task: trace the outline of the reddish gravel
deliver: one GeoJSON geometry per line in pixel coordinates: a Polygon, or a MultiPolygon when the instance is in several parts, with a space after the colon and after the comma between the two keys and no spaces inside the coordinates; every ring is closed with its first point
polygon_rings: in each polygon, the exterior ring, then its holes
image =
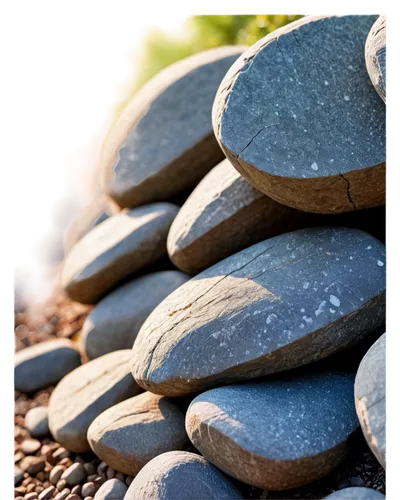
{"type": "MultiPolygon", "coordinates": [[[[133,478],[115,471],[99,460],[93,453],[81,454],[71,453],[64,449],[50,437],[38,439],[39,443],[31,442],[31,437],[24,426],[24,417],[29,409],[38,406],[46,406],[54,386],[28,396],[15,390],[15,449],[14,462],[17,467],[24,470],[22,479],[15,487],[15,498],[19,500],[74,499],[90,500],[94,495],[83,496],[83,494],[95,492],[105,480],[117,477],[129,485],[133,478]],[[68,485],[66,480],[61,478],[62,473],[74,464],[83,464],[85,478],[75,485],[68,485]],[[57,465],[59,469],[54,470],[57,465]]],[[[243,485],[243,494],[250,499],[321,499],[333,491],[351,486],[364,486],[373,488],[385,493],[385,472],[370,451],[360,431],[355,434],[348,458],[332,473],[323,479],[305,487],[283,492],[264,491],[243,485]]],[[[91,306],[81,305],[68,299],[62,290],[57,288],[50,299],[39,305],[15,314],[15,339],[17,351],[31,345],[60,337],[70,338],[74,341],[78,341],[80,330],[86,317],[91,310],[91,306]]],[[[190,445],[188,451],[197,452],[190,445]]]]}

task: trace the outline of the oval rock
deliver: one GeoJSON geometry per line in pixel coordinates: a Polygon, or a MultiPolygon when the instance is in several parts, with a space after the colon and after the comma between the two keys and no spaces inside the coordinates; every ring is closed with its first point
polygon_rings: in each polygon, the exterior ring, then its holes
{"type": "Polygon", "coordinates": [[[360,340],[384,324],[385,310],[385,246],[370,235],[356,229],[340,228],[314,228],[301,230],[271,238],[246,249],[224,260],[193,278],[166,298],[150,315],[141,328],[133,347],[132,368],[135,379],[143,388],[159,394],[173,396],[202,391],[207,388],[261,376],[301,366],[328,356],[360,340]]]}
{"type": "Polygon", "coordinates": [[[64,247],[67,254],[77,242],[94,227],[98,225],[109,217],[118,212],[118,208],[113,201],[104,196],[94,200],[80,211],[75,216],[70,223],[66,231],[64,239],[64,247]]]}
{"type": "Polygon", "coordinates": [[[130,350],[122,350],[107,354],[85,364],[72,372],[59,383],[51,395],[49,403],[49,424],[50,430],[55,440],[70,451],[79,452],[85,452],[90,450],[90,446],[87,440],[87,430],[95,418],[108,408],[139,393],[140,389],[133,379],[129,369],[130,350]]]}
{"type": "Polygon", "coordinates": [[[15,354],[15,360],[14,381],[15,389],[24,392],[34,392],[57,383],[66,375],[81,364],[80,354],[71,341],[67,339],[58,339],[41,343],[26,348],[19,351],[15,354]]]}
{"type": "Polygon", "coordinates": [[[165,255],[167,235],[172,222],[178,212],[178,207],[169,203],[156,203],[118,214],[108,219],[98,226],[94,228],[78,242],[67,256],[62,271],[61,282],[68,295],[74,300],[84,303],[95,303],[99,300],[122,280],[151,264],[165,255]]]}
{"type": "Polygon", "coordinates": [[[43,406],[39,406],[30,409],[26,414],[24,424],[27,429],[32,437],[43,437],[49,435],[48,418],[48,408],[43,406]]]}
{"type": "Polygon", "coordinates": [[[324,498],[327,500],[382,500],[386,497],[378,491],[371,488],[357,487],[351,487],[338,490],[324,498]]]}
{"type": "Polygon", "coordinates": [[[86,319],[82,329],[82,346],[88,358],[93,359],[112,351],[131,348],[139,330],[145,320],[154,308],[173,291],[187,281],[191,277],[178,271],[165,271],[146,275],[133,280],[110,293],[97,304],[86,319]]]}
{"type": "Polygon", "coordinates": [[[365,47],[365,57],[367,69],[371,80],[376,90],[385,103],[386,101],[386,16],[380,16],[372,27],[367,39],[365,47]]]}
{"type": "Polygon", "coordinates": [[[158,456],[145,465],[132,482],[124,499],[125,500],[196,500],[200,499],[215,500],[227,500],[244,499],[234,483],[226,476],[201,456],[189,452],[177,451],[171,451],[158,456]]]}
{"type": "Polygon", "coordinates": [[[355,385],[355,399],[356,409],[363,433],[368,444],[377,459],[384,468],[386,468],[386,368],[385,360],[386,352],[386,334],[383,334],[373,345],[366,354],[361,362],[357,373],[355,385]]]}
{"type": "Polygon", "coordinates": [[[120,480],[114,478],[109,480],[102,484],[98,490],[95,495],[94,500],[124,500],[128,488],[125,483],[120,480]]]}
{"type": "Polygon", "coordinates": [[[109,133],[104,144],[102,154],[102,173],[105,190],[120,206],[132,207],[155,201],[164,200],[194,185],[214,166],[225,157],[214,137],[211,120],[211,110],[216,91],[225,73],[246,47],[228,46],[214,49],[197,54],[172,65],[159,73],[138,92],[109,133]]]}
{"type": "Polygon", "coordinates": [[[157,456],[168,451],[180,450],[184,447],[188,440],[185,429],[185,417],[179,408],[171,401],[164,397],[146,392],[122,402],[107,410],[94,420],[88,431],[88,441],[95,454],[110,467],[131,476],[135,476],[144,465],[157,456]]]}
{"type": "Polygon", "coordinates": [[[385,107],[371,83],[365,65],[364,50],[366,38],[377,16],[331,16],[305,17],[269,34],[247,50],[228,71],[217,93],[213,108],[213,123],[216,136],[226,155],[241,174],[258,189],[279,202],[304,211],[323,213],[346,212],[385,204],[385,164],[386,158],[385,107]]]}
{"type": "Polygon", "coordinates": [[[225,160],[211,170],[198,185],[186,201],[171,226],[168,236],[167,247],[170,258],[178,268],[192,274],[198,273],[232,254],[264,239],[291,230],[302,213],[276,202],[257,190],[240,175],[226,158],[225,160]]]}
{"type": "Polygon", "coordinates": [[[346,373],[332,373],[326,372],[255,383],[224,387],[208,391],[195,398],[189,407],[186,417],[186,430],[194,446],[212,463],[226,473],[243,482],[262,489],[283,490],[298,487],[316,480],[328,474],[346,456],[348,449],[347,440],[359,425],[353,403],[353,392],[354,376],[346,373]]]}

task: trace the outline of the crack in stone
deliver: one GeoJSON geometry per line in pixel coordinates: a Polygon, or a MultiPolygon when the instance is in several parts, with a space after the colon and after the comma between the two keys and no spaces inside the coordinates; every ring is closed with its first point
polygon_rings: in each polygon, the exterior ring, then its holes
{"type": "Polygon", "coordinates": [[[347,186],[347,196],[348,200],[355,210],[356,209],[357,209],[356,205],[352,199],[351,197],[350,190],[350,183],[346,177],[345,178],[344,174],[339,174],[340,177],[346,182],[347,186]]]}

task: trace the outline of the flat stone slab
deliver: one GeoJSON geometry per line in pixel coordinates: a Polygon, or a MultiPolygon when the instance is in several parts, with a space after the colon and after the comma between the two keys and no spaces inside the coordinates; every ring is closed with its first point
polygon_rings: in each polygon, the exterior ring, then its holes
{"type": "Polygon", "coordinates": [[[301,230],[271,238],[246,249],[224,260],[193,278],[167,297],[148,317],[137,336],[132,352],[132,372],[138,384],[154,393],[173,396],[199,392],[211,387],[258,377],[290,369],[319,360],[359,341],[385,323],[385,246],[370,235],[356,229],[342,228],[314,228],[301,230]]]}
{"type": "Polygon", "coordinates": [[[99,489],[96,493],[94,499],[97,500],[125,500],[125,495],[128,489],[126,484],[120,480],[114,478],[107,481],[101,485],[99,489]]]}
{"type": "Polygon", "coordinates": [[[192,274],[198,273],[232,254],[266,238],[289,231],[303,213],[276,202],[257,190],[240,175],[226,158],[210,171],[194,190],[180,210],[170,229],[167,242],[167,247],[170,258],[178,268],[192,274]]]}
{"type": "Polygon", "coordinates": [[[368,73],[373,84],[376,90],[385,103],[386,101],[386,16],[380,16],[372,27],[367,39],[365,49],[365,57],[368,73]]]}
{"type": "Polygon", "coordinates": [[[121,206],[132,207],[155,201],[164,200],[194,185],[214,166],[224,158],[223,154],[213,134],[211,115],[212,104],[220,82],[229,68],[246,47],[236,46],[226,46],[203,52],[175,63],[159,73],[137,93],[111,130],[104,143],[102,155],[102,177],[106,192],[121,206]]]}
{"type": "Polygon", "coordinates": [[[348,452],[347,439],[359,426],[353,403],[353,392],[354,376],[347,373],[323,372],[256,383],[228,386],[207,391],[193,400],[186,414],[186,430],[194,446],[212,463],[226,473],[243,482],[259,488],[275,490],[283,490],[302,486],[323,477],[336,467],[348,452]]]}
{"type": "Polygon", "coordinates": [[[93,359],[116,350],[132,348],[135,339],[140,328],[145,320],[155,307],[174,290],[190,279],[189,275],[176,271],[164,271],[149,274],[133,280],[110,293],[97,304],[86,319],[81,332],[82,347],[88,358],[93,359]]]}
{"type": "Polygon", "coordinates": [[[179,210],[177,206],[169,203],[155,203],[115,215],[93,229],[77,243],[65,259],[61,277],[61,282],[68,295],[74,300],[84,303],[96,303],[123,279],[151,264],[166,254],[166,239],[171,224],[179,210]]]}
{"type": "Polygon", "coordinates": [[[386,332],[376,341],[366,354],[361,362],[357,373],[355,385],[355,399],[356,409],[363,433],[368,444],[377,459],[384,468],[386,468],[386,365],[385,361],[386,355],[386,332]]]}
{"type": "Polygon", "coordinates": [[[140,389],[133,379],[129,369],[130,350],[122,350],[110,353],[87,363],[72,372],[59,383],[51,395],[49,403],[49,428],[55,440],[68,450],[76,452],[85,452],[91,449],[87,439],[87,430],[95,418],[110,407],[139,393],[140,389]]]}
{"type": "Polygon", "coordinates": [[[175,450],[182,450],[187,443],[188,439],[185,429],[185,417],[181,410],[170,399],[146,392],[122,402],[110,408],[96,418],[89,428],[88,433],[88,441],[95,454],[108,465],[114,469],[129,475],[134,476],[142,469],[144,465],[157,456],[163,453],[175,450]]]}
{"type": "Polygon", "coordinates": [[[356,15],[352,16],[308,16],[271,33],[252,46],[236,61],[222,81],[213,106],[213,123],[216,136],[226,155],[242,175],[258,189],[279,202],[305,211],[324,213],[346,212],[385,204],[385,164],[386,158],[385,107],[371,83],[365,66],[364,49],[368,34],[377,16],[356,15]]]}
{"type": "Polygon", "coordinates": [[[80,354],[71,341],[67,339],[58,339],[37,344],[18,351],[15,355],[14,385],[16,390],[23,392],[34,392],[57,383],[66,375],[81,364],[80,354]]]}
{"type": "Polygon", "coordinates": [[[64,247],[67,254],[79,240],[92,229],[111,216],[119,212],[118,211],[117,205],[110,199],[104,196],[96,199],[85,207],[72,219],[66,231],[64,239],[64,247]]]}
{"type": "Polygon", "coordinates": [[[337,491],[325,497],[325,500],[378,500],[386,498],[383,494],[376,490],[370,488],[358,487],[353,487],[349,488],[345,488],[337,491]]]}
{"type": "Polygon", "coordinates": [[[193,453],[180,451],[172,451],[158,456],[149,462],[137,475],[130,486],[124,500],[197,500],[201,499],[214,500],[229,500],[244,499],[234,483],[220,471],[201,456],[193,453]]]}
{"type": "Polygon", "coordinates": [[[30,409],[26,414],[24,424],[27,429],[32,437],[44,437],[49,434],[48,419],[48,408],[43,406],[39,406],[30,409]]]}

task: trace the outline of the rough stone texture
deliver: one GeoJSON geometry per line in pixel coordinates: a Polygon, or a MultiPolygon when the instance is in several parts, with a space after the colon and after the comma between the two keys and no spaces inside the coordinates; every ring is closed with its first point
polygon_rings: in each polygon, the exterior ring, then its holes
{"type": "Polygon", "coordinates": [[[167,297],[150,315],[141,328],[133,347],[132,372],[138,384],[152,392],[169,396],[181,395],[201,391],[209,387],[262,376],[300,366],[325,357],[359,341],[385,323],[385,246],[370,235],[356,229],[340,228],[314,228],[297,231],[265,240],[228,258],[198,275],[167,297]]]}
{"type": "Polygon", "coordinates": [[[353,392],[354,376],[346,373],[323,372],[256,383],[224,387],[205,392],[193,400],[186,414],[186,429],[192,443],[209,461],[228,474],[241,481],[263,489],[283,490],[301,486],[328,474],[347,454],[347,439],[359,426],[353,403],[353,392]]]}
{"type": "Polygon", "coordinates": [[[177,267],[192,274],[198,273],[232,254],[264,239],[292,229],[296,221],[301,217],[303,213],[278,203],[257,190],[238,173],[227,158],[210,171],[198,185],[182,207],[170,228],[167,243],[168,254],[177,267]]]}
{"type": "Polygon", "coordinates": [[[100,487],[95,496],[94,500],[121,500],[125,499],[125,495],[128,488],[126,484],[120,480],[114,478],[107,481],[100,487]]]}
{"type": "Polygon", "coordinates": [[[179,408],[171,401],[166,398],[146,392],[125,401],[105,411],[90,425],[88,432],[88,441],[95,454],[111,467],[128,475],[135,476],[143,466],[155,457],[165,452],[176,450],[182,450],[188,441],[185,429],[185,417],[179,408]]]}
{"type": "Polygon", "coordinates": [[[51,385],[54,385],[66,375],[81,364],[80,354],[71,341],[67,339],[58,339],[29,347],[15,354],[15,362],[14,381],[15,389],[24,392],[34,392],[51,385]]]}
{"type": "Polygon", "coordinates": [[[330,16],[306,17],[271,33],[248,49],[228,71],[217,93],[213,108],[213,121],[215,134],[226,155],[241,174],[258,189],[279,202],[305,211],[325,213],[344,212],[381,205],[385,203],[385,107],[371,83],[365,66],[364,47],[368,33],[377,16],[330,16]]]}
{"type": "Polygon", "coordinates": [[[193,453],[173,451],[160,455],[147,464],[139,473],[130,486],[124,500],[197,500],[201,499],[214,500],[226,500],[243,499],[242,495],[233,482],[220,471],[200,456],[193,453]]]}
{"type": "Polygon", "coordinates": [[[386,16],[380,16],[371,29],[367,38],[365,49],[365,57],[368,73],[373,84],[376,90],[385,103],[386,101],[386,16]]]}
{"type": "Polygon", "coordinates": [[[371,449],[382,466],[386,469],[386,366],[385,362],[386,348],[386,333],[377,340],[364,357],[357,372],[355,387],[355,401],[358,417],[366,440],[371,449]]]}
{"type": "Polygon", "coordinates": [[[80,367],[64,378],[57,386],[51,396],[49,403],[49,427],[54,438],[63,446],[69,450],[77,452],[89,451],[90,447],[87,438],[87,431],[90,425],[96,417],[108,408],[128,398],[138,394],[139,390],[129,370],[130,350],[122,350],[107,354],[80,367]]]}
{"type": "Polygon", "coordinates": [[[49,435],[48,418],[48,411],[47,407],[42,406],[38,406],[29,410],[25,417],[25,426],[29,432],[32,437],[43,437],[49,435]]]}
{"type": "Polygon", "coordinates": [[[214,166],[224,158],[223,154],[213,134],[211,119],[211,110],[216,91],[225,73],[245,48],[240,46],[226,46],[206,51],[183,60],[168,67],[149,82],[138,92],[109,133],[104,144],[102,154],[102,179],[105,190],[119,205],[131,207],[154,201],[164,200],[195,184],[214,166]]]}
{"type": "Polygon", "coordinates": [[[325,497],[325,500],[376,500],[383,499],[386,497],[381,493],[373,489],[369,488],[359,487],[352,487],[350,488],[345,488],[341,490],[335,492],[325,497]]]}
{"type": "Polygon", "coordinates": [[[157,305],[173,291],[187,281],[191,277],[178,271],[165,271],[142,276],[118,288],[100,301],[92,311],[84,323],[81,335],[83,349],[89,359],[93,359],[112,351],[123,349],[132,348],[136,336],[146,318],[157,305]]]}
{"type": "Polygon", "coordinates": [[[65,233],[64,240],[64,247],[67,254],[77,242],[94,227],[118,212],[118,207],[112,200],[104,196],[103,196],[94,200],[79,212],[71,221],[65,233]]]}
{"type": "Polygon", "coordinates": [[[156,203],[132,210],[123,212],[108,219],[93,229],[77,243],[68,255],[64,263],[61,278],[62,285],[70,297],[74,300],[85,303],[95,303],[114,287],[123,279],[149,265],[166,254],[166,240],[170,226],[178,211],[178,207],[169,203],[156,203]]]}

